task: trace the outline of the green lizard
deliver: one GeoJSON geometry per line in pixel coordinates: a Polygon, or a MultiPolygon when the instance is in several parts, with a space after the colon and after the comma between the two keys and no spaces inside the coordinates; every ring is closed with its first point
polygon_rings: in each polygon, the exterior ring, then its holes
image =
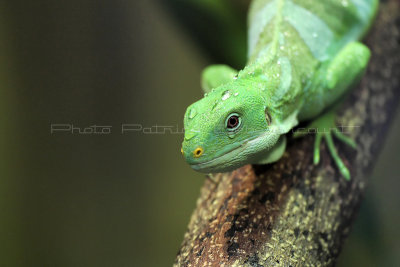
{"type": "Polygon", "coordinates": [[[335,129],[335,108],[339,100],[359,81],[365,70],[370,57],[370,50],[359,41],[365,34],[371,25],[378,7],[378,0],[254,0],[250,6],[248,34],[248,62],[243,70],[237,71],[225,65],[213,65],[206,68],[202,75],[202,85],[205,95],[202,99],[189,106],[184,117],[184,125],[185,131],[182,152],[186,160],[194,170],[209,173],[230,171],[246,164],[264,164],[277,161],[285,151],[287,133],[301,121],[313,120],[310,127],[317,129],[314,147],[314,164],[318,164],[321,139],[325,139],[329,150],[339,170],[346,179],[350,179],[350,173],[338,155],[333,143],[332,134],[350,146],[355,147],[354,141],[337,130],[332,131],[326,129],[335,129]]]}

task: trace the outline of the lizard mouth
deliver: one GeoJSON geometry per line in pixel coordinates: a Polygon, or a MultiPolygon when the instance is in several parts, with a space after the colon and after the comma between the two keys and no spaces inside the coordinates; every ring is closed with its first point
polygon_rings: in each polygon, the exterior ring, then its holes
{"type": "Polygon", "coordinates": [[[247,139],[242,143],[235,146],[224,153],[212,159],[207,161],[194,164],[190,164],[191,168],[197,171],[205,173],[216,172],[225,172],[233,170],[240,166],[237,165],[238,157],[245,152],[252,145],[253,141],[258,140],[259,136],[247,139]]]}
{"type": "Polygon", "coordinates": [[[199,172],[206,173],[215,173],[228,172],[236,169],[246,164],[259,162],[260,153],[264,153],[274,146],[282,134],[276,126],[272,127],[270,125],[270,129],[260,134],[246,139],[240,143],[224,149],[212,159],[204,162],[199,162],[194,164],[190,164],[191,168],[199,172]]]}

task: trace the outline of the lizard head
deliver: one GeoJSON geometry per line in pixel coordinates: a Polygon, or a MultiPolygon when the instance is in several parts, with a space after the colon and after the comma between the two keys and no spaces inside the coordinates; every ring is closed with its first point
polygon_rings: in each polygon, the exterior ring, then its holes
{"type": "Polygon", "coordinates": [[[249,90],[249,85],[244,81],[237,80],[230,83],[222,85],[206,95],[206,96],[188,107],[184,119],[185,136],[182,146],[182,152],[186,160],[194,170],[206,173],[224,172],[232,170],[249,163],[255,163],[259,158],[260,152],[264,152],[275,145],[280,135],[274,126],[274,121],[273,116],[266,106],[266,100],[255,90],[249,90]]]}

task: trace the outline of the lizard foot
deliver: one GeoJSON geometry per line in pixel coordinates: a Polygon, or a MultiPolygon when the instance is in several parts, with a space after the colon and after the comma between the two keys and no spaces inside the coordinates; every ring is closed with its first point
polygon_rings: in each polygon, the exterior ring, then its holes
{"type": "Polygon", "coordinates": [[[294,133],[294,137],[299,137],[303,136],[308,133],[315,133],[316,135],[314,145],[314,160],[313,158],[314,166],[318,164],[320,160],[320,147],[323,137],[327,145],[329,151],[334,161],[340,172],[346,180],[350,180],[351,175],[348,169],[340,158],[334,145],[332,135],[336,137],[339,140],[348,145],[354,149],[357,147],[356,143],[349,137],[345,135],[336,127],[335,120],[336,115],[334,111],[328,111],[320,116],[315,120],[306,128],[302,128],[302,131],[297,131],[294,133]]]}

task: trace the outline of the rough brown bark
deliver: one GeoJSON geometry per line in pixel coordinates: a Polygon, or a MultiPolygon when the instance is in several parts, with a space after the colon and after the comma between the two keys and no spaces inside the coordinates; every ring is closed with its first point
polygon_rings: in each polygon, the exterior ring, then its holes
{"type": "Polygon", "coordinates": [[[399,100],[400,54],[400,5],[397,0],[383,2],[376,22],[366,41],[373,53],[366,75],[344,104],[338,119],[339,125],[355,125],[348,134],[355,139],[358,145],[357,151],[336,142],[339,153],[351,172],[352,179],[348,182],[340,175],[323,144],[321,152],[321,163],[316,167],[312,163],[314,137],[310,135],[302,139],[289,139],[288,147],[282,159],[275,164],[264,166],[245,166],[231,173],[215,175],[215,183],[208,179],[203,187],[175,263],[176,266],[327,266],[334,264],[358,208],[372,165],[383,142],[399,100]]]}

